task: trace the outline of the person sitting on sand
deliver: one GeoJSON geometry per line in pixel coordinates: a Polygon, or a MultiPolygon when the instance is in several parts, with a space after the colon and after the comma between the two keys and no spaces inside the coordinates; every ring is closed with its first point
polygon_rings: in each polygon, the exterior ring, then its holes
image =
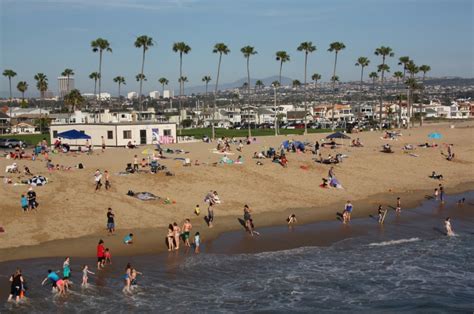
{"type": "Polygon", "coordinates": [[[455,234],[452,228],[450,220],[450,217],[447,217],[445,221],[445,227],[447,236],[454,236],[455,234]]]}
{"type": "Polygon", "coordinates": [[[24,166],[24,174],[27,175],[33,175],[30,170],[27,166],[24,166]]]}
{"type": "Polygon", "coordinates": [[[284,168],[288,167],[288,161],[285,154],[281,156],[280,159],[280,165],[284,167],[284,168]]]}
{"type": "Polygon", "coordinates": [[[241,155],[239,155],[237,159],[236,159],[234,163],[237,164],[243,164],[243,159],[241,155]]]}
{"type": "Polygon", "coordinates": [[[321,182],[320,187],[324,188],[328,188],[329,187],[328,182],[329,181],[325,178],[322,178],[322,184],[321,182]]]}
{"type": "Polygon", "coordinates": [[[430,178],[439,180],[443,180],[443,175],[441,174],[437,174],[435,173],[437,172],[433,171],[430,177],[430,178]]]}
{"type": "Polygon", "coordinates": [[[287,219],[288,226],[289,225],[297,223],[296,215],[295,214],[291,214],[287,219]]]}
{"type": "Polygon", "coordinates": [[[260,159],[264,159],[266,158],[264,154],[262,152],[256,153],[258,152],[254,152],[253,158],[260,159]]]}
{"type": "Polygon", "coordinates": [[[136,146],[131,143],[133,142],[129,141],[128,140],[127,147],[127,148],[132,149],[136,148],[136,146]]]}
{"type": "Polygon", "coordinates": [[[145,158],[142,158],[141,163],[140,161],[140,165],[143,169],[144,168],[148,166],[148,164],[145,158]]]}
{"type": "Polygon", "coordinates": [[[383,144],[382,151],[382,152],[387,153],[393,153],[393,152],[390,145],[388,143],[384,145],[383,144]]]}

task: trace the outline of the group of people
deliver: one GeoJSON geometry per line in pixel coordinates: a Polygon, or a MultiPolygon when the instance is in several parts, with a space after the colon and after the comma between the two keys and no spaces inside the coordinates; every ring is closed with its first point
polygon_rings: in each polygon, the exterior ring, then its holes
{"type": "Polygon", "coordinates": [[[104,179],[105,183],[105,189],[108,190],[111,188],[110,179],[110,175],[108,171],[109,170],[105,170],[103,174],[102,173],[100,170],[101,169],[97,169],[94,174],[95,190],[96,191],[100,190],[103,184],[102,183],[102,179],[104,179]]]}
{"type": "MultiPolygon", "coordinates": [[[[190,237],[190,233],[192,229],[192,225],[190,219],[186,218],[184,222],[182,227],[180,228],[176,222],[168,225],[167,241],[168,251],[179,250],[181,239],[184,243],[185,247],[191,247],[190,237]]],[[[194,236],[194,240],[193,244],[195,253],[200,253],[200,233],[196,232],[194,236]]]]}
{"type": "Polygon", "coordinates": [[[36,210],[39,205],[37,201],[37,197],[36,193],[33,188],[34,187],[29,187],[27,193],[26,191],[26,196],[25,194],[21,194],[21,206],[23,210],[23,212],[27,212],[29,211],[36,210]]]}

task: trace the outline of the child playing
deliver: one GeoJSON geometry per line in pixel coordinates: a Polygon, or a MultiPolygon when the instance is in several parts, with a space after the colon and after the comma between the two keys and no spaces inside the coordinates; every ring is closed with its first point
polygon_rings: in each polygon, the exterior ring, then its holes
{"type": "Polygon", "coordinates": [[[22,194],[21,197],[21,206],[24,212],[27,212],[28,210],[28,200],[24,194],[22,194]]]}
{"type": "Polygon", "coordinates": [[[291,214],[287,219],[288,225],[293,224],[297,222],[296,216],[295,214],[291,214]]]}
{"type": "Polygon", "coordinates": [[[106,248],[105,251],[104,255],[105,259],[105,263],[108,264],[112,264],[111,259],[111,254],[109,248],[106,248]]]}
{"type": "Polygon", "coordinates": [[[195,253],[198,254],[200,253],[200,236],[199,232],[196,232],[194,237],[195,253]]]}
{"type": "Polygon", "coordinates": [[[88,285],[88,274],[96,274],[88,270],[88,266],[87,265],[83,265],[82,271],[83,275],[82,280],[82,287],[87,287],[88,285]]]}
{"type": "Polygon", "coordinates": [[[195,210],[196,211],[194,211],[197,216],[201,215],[200,214],[200,209],[199,205],[196,205],[195,210]]]}
{"type": "Polygon", "coordinates": [[[383,217],[385,212],[382,208],[382,205],[379,205],[378,210],[378,221],[380,224],[383,223],[383,217]]]}
{"type": "Polygon", "coordinates": [[[133,233],[131,233],[124,238],[124,243],[128,245],[129,244],[133,244],[133,233]]]}

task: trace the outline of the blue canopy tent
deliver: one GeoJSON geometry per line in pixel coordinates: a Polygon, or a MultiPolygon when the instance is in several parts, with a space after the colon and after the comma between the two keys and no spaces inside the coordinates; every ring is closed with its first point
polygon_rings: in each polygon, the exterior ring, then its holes
{"type": "Polygon", "coordinates": [[[287,140],[283,142],[282,143],[284,149],[292,148],[292,145],[294,145],[295,149],[300,149],[298,150],[304,151],[305,149],[305,144],[299,141],[295,141],[291,142],[287,140]]]}
{"type": "Polygon", "coordinates": [[[82,139],[90,139],[92,138],[88,135],[84,133],[74,129],[73,129],[71,130],[70,130],[63,132],[57,134],[57,137],[60,138],[75,140],[82,139]]]}
{"type": "Polygon", "coordinates": [[[75,140],[75,146],[78,146],[77,141],[78,140],[88,140],[92,137],[84,133],[74,129],[73,129],[71,130],[70,130],[63,132],[57,134],[57,138],[60,138],[70,140],[75,140]]]}

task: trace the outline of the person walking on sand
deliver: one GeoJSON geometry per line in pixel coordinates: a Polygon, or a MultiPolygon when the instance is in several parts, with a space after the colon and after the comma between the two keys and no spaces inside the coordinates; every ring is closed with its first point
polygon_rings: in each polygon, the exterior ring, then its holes
{"type": "Polygon", "coordinates": [[[107,228],[109,235],[113,235],[115,231],[115,215],[112,210],[112,208],[108,208],[107,215],[107,228]]]}
{"type": "Polygon", "coordinates": [[[94,175],[95,185],[95,191],[100,190],[100,189],[102,185],[101,181],[102,177],[102,174],[99,169],[97,169],[94,175]]]}
{"type": "Polygon", "coordinates": [[[105,251],[104,242],[101,238],[97,246],[97,269],[100,270],[104,267],[105,259],[105,251]]]}
{"type": "Polygon", "coordinates": [[[88,286],[88,274],[92,274],[92,275],[96,274],[90,271],[89,270],[87,265],[83,265],[82,272],[82,282],[81,286],[85,288],[89,287],[88,286]]]}
{"type": "Polygon", "coordinates": [[[190,247],[189,236],[190,238],[190,232],[192,228],[192,224],[191,224],[189,219],[186,219],[184,223],[182,228],[183,232],[183,241],[184,239],[185,246],[190,247]]]}
{"type": "Polygon", "coordinates": [[[175,246],[175,250],[179,250],[180,240],[181,230],[179,226],[178,226],[176,222],[173,223],[174,238],[175,246]]]}
{"type": "Polygon", "coordinates": [[[213,226],[214,215],[214,211],[213,206],[215,205],[211,202],[210,201],[208,208],[208,213],[207,220],[209,228],[212,228],[213,226]]]}
{"type": "Polygon", "coordinates": [[[19,302],[22,291],[24,280],[20,269],[18,268],[17,268],[14,274],[11,275],[9,280],[11,283],[11,290],[8,298],[8,302],[11,302],[14,298],[17,303],[19,302]]]}
{"type": "Polygon", "coordinates": [[[105,189],[108,190],[111,188],[110,180],[110,176],[108,170],[105,170],[104,173],[105,185],[105,189]]]}
{"type": "Polygon", "coordinates": [[[253,235],[253,231],[251,215],[251,210],[248,205],[244,205],[244,210],[243,208],[244,213],[244,217],[245,227],[252,237],[253,235]]]}
{"type": "Polygon", "coordinates": [[[455,234],[452,228],[450,220],[450,217],[447,217],[445,220],[445,227],[447,236],[454,236],[455,234]]]}
{"type": "Polygon", "coordinates": [[[105,140],[103,136],[101,136],[102,148],[102,152],[105,152],[106,144],[105,145],[105,140]]]}
{"type": "Polygon", "coordinates": [[[137,155],[134,155],[133,166],[134,171],[138,172],[139,168],[139,164],[138,157],[137,155]]]}

